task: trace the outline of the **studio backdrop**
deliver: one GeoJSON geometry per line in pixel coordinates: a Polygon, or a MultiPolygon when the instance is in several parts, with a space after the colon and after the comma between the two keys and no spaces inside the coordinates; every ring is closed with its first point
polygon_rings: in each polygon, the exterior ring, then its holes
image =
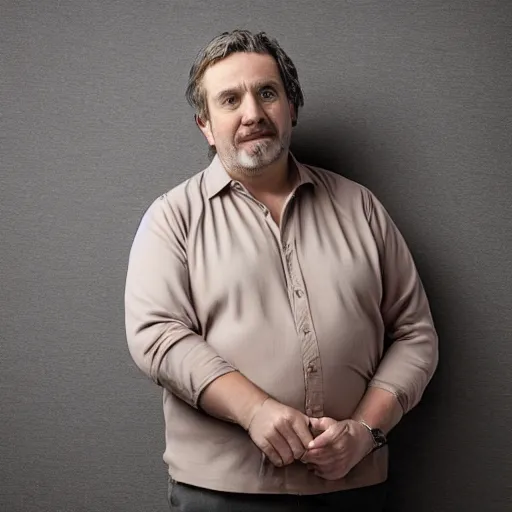
{"type": "Polygon", "coordinates": [[[512,146],[512,3],[506,0],[226,1],[102,0],[0,0],[1,81],[0,266],[0,510],[7,512],[133,512],[166,510],[166,469],[162,460],[164,433],[160,390],[136,368],[129,355],[124,334],[123,292],[129,248],[143,212],[156,197],[207,166],[207,147],[184,97],[189,68],[200,47],[222,31],[245,28],[275,36],[297,65],[306,101],[294,132],[292,150],[299,160],[333,170],[369,187],[385,205],[408,242],[428,294],[440,339],[440,366],[421,403],[392,431],[389,512],[442,512],[467,510],[512,511],[512,146]]]}

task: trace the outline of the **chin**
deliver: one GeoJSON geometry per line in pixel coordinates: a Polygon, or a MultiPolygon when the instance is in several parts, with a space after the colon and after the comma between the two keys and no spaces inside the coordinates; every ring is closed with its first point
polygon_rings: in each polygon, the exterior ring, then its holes
{"type": "Polygon", "coordinates": [[[242,167],[247,169],[254,170],[270,165],[280,158],[284,148],[280,147],[273,147],[257,148],[256,151],[249,153],[243,150],[238,153],[237,158],[238,164],[242,167]]]}
{"type": "Polygon", "coordinates": [[[246,153],[240,153],[237,158],[237,161],[240,167],[248,169],[256,169],[260,167],[265,164],[260,156],[250,155],[246,153]]]}

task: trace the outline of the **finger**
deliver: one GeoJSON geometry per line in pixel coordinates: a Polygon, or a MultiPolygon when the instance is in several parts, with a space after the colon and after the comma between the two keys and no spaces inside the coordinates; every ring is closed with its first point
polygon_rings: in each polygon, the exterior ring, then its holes
{"type": "Polygon", "coordinates": [[[326,448],[321,448],[319,449],[307,450],[301,458],[301,461],[308,463],[308,462],[315,463],[323,463],[328,461],[332,459],[332,452],[326,448]]]}
{"type": "Polygon", "coordinates": [[[270,443],[266,443],[266,444],[260,447],[260,448],[272,464],[277,467],[281,467],[284,465],[282,460],[279,454],[273,447],[270,443]]]}
{"type": "Polygon", "coordinates": [[[327,417],[323,417],[321,418],[310,418],[310,424],[313,429],[317,431],[321,431],[322,432],[327,430],[328,428],[337,423],[337,421],[331,418],[327,417]]]}
{"type": "Polygon", "coordinates": [[[310,430],[309,425],[310,424],[308,416],[301,416],[292,423],[292,427],[294,431],[300,440],[304,450],[308,447],[309,443],[313,440],[313,436],[310,430]]]}
{"type": "Polygon", "coordinates": [[[333,431],[329,429],[324,432],[317,437],[312,441],[308,444],[308,450],[310,451],[315,449],[326,448],[330,446],[334,440],[333,431]]]}
{"type": "Polygon", "coordinates": [[[303,444],[301,440],[290,424],[286,423],[278,426],[278,430],[288,444],[293,454],[294,459],[300,459],[305,452],[306,448],[303,444]]]}
{"type": "Polygon", "coordinates": [[[278,454],[280,458],[282,463],[281,465],[288,465],[294,461],[294,455],[287,441],[281,434],[278,430],[274,430],[274,432],[267,439],[274,449],[278,454]]]}
{"type": "Polygon", "coordinates": [[[330,427],[308,445],[308,449],[321,448],[331,445],[335,440],[347,434],[349,428],[348,424],[344,424],[341,428],[342,430],[338,432],[337,424],[330,427]]]}
{"type": "Polygon", "coordinates": [[[315,438],[321,434],[324,431],[318,428],[317,427],[317,423],[316,418],[309,418],[309,421],[308,428],[311,433],[313,438],[315,438]]]}

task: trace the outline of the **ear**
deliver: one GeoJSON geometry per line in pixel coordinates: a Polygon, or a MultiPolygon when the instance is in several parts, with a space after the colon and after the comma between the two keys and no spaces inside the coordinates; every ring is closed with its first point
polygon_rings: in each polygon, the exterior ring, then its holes
{"type": "Polygon", "coordinates": [[[202,119],[196,114],[195,117],[194,115],[196,124],[203,134],[207,140],[209,145],[211,146],[215,145],[213,134],[212,134],[210,121],[206,121],[202,119]]]}
{"type": "Polygon", "coordinates": [[[294,105],[293,104],[290,100],[289,102],[289,106],[290,114],[292,122],[292,127],[295,127],[297,123],[297,116],[294,105]]]}

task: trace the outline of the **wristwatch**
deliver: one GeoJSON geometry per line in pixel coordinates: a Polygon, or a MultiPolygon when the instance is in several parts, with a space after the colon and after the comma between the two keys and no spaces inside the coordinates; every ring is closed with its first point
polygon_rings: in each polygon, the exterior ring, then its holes
{"type": "Polygon", "coordinates": [[[361,420],[355,420],[369,430],[372,436],[374,445],[372,452],[378,449],[387,444],[387,440],[386,436],[382,430],[378,428],[373,428],[368,425],[365,421],[361,420]]]}

